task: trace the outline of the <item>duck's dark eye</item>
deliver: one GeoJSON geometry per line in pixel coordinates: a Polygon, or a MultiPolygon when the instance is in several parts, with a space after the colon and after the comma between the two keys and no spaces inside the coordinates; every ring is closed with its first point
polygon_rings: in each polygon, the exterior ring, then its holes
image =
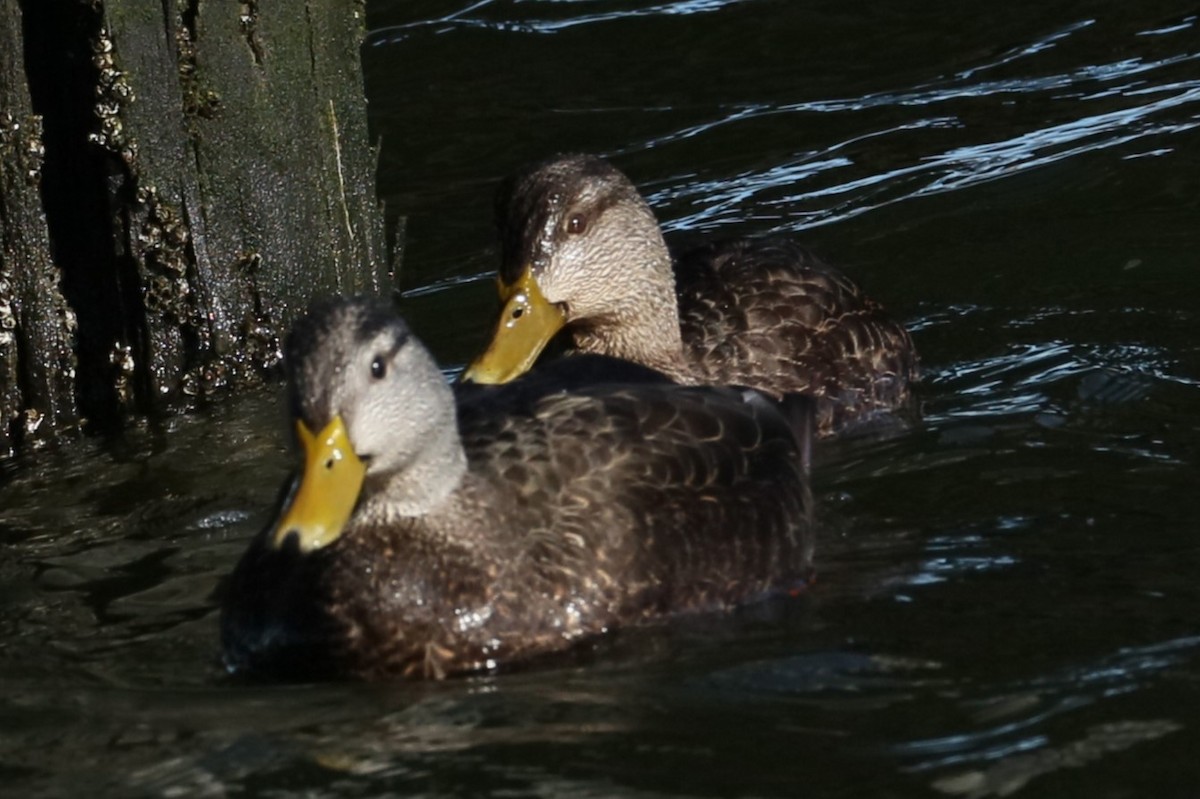
{"type": "Polygon", "coordinates": [[[376,379],[382,379],[386,376],[387,370],[387,364],[383,356],[376,356],[371,363],[371,370],[372,376],[376,379]]]}
{"type": "Polygon", "coordinates": [[[583,214],[577,213],[572,215],[568,218],[566,229],[569,234],[576,235],[581,234],[587,229],[587,219],[583,214]]]}

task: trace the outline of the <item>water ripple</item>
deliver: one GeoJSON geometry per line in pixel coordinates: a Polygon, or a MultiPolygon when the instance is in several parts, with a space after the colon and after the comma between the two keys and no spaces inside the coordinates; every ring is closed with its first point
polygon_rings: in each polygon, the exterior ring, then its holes
{"type": "Polygon", "coordinates": [[[1198,18],[1197,16],[1189,16],[1180,23],[1164,27],[1139,32],[1135,35],[1142,36],[1159,36],[1179,32],[1194,26],[1198,18]]]}
{"type": "Polygon", "coordinates": [[[944,792],[978,797],[1007,794],[1037,776],[1065,767],[1078,767],[1105,754],[1182,729],[1182,724],[1172,719],[1112,721],[1091,727],[1086,739],[1052,747],[1054,739],[1043,731],[1055,717],[1074,713],[1108,699],[1146,687],[1171,669],[1179,668],[1195,658],[1197,638],[1192,636],[1124,649],[1048,676],[1036,677],[991,697],[967,701],[979,728],[898,744],[893,750],[900,755],[920,758],[906,769],[912,773],[974,765],[978,770],[962,772],[936,780],[933,786],[944,792]]]}
{"type": "Polygon", "coordinates": [[[1043,52],[1055,46],[1061,41],[1077,32],[1095,24],[1095,19],[1088,19],[1069,24],[1060,30],[1024,46],[1014,48],[993,61],[959,72],[956,77],[966,79],[978,73],[1010,64],[1023,58],[1043,52]]]}
{"type": "MultiPolygon", "coordinates": [[[[852,218],[899,201],[966,188],[1008,177],[1072,157],[1125,145],[1142,139],[1182,133],[1200,127],[1200,112],[1189,116],[1179,109],[1200,102],[1200,79],[1151,86],[1124,84],[1118,89],[1090,94],[1063,95],[1060,99],[1093,100],[1116,93],[1125,98],[1148,98],[1138,105],[1086,115],[998,140],[956,146],[889,170],[803,190],[794,189],[819,175],[857,166],[855,160],[841,152],[870,138],[887,137],[905,131],[965,126],[955,115],[940,115],[882,129],[834,144],[822,150],[757,172],[698,181],[650,196],[651,202],[692,199],[698,209],[669,221],[669,229],[705,229],[745,220],[745,207],[780,208],[784,220],[769,229],[773,232],[795,231],[852,218]]],[[[698,124],[648,143],[654,146],[712,131],[719,126],[766,115],[810,111],[858,110],[874,104],[926,105],[964,98],[1071,87],[1081,80],[1126,78],[1142,71],[1198,58],[1192,54],[1147,65],[1134,61],[1087,68],[1075,74],[843,101],[827,101],[774,109],[744,108],[719,120],[698,124]]],[[[1139,155],[1170,153],[1171,149],[1160,145],[1139,155]]]]}
{"type": "MultiPolygon", "coordinates": [[[[583,25],[654,16],[687,16],[717,11],[734,4],[743,3],[748,0],[679,0],[634,8],[632,3],[626,3],[617,8],[558,19],[488,19],[466,15],[498,5],[494,0],[480,0],[456,12],[437,18],[375,29],[368,33],[366,43],[372,46],[392,44],[404,40],[413,29],[434,28],[438,34],[456,28],[474,28],[536,34],[552,34],[583,25]]],[[[545,0],[544,5],[601,5],[597,0],[545,0]]]]}

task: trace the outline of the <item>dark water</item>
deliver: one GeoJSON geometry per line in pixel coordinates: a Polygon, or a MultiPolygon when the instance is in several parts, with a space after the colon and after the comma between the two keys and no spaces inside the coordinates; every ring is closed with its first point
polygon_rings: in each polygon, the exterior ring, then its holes
{"type": "Polygon", "coordinates": [[[820,580],[809,596],[720,618],[696,618],[616,636],[586,659],[526,673],[426,685],[245,687],[225,682],[217,662],[213,589],[265,517],[288,463],[282,414],[272,392],[130,433],[124,441],[27,459],[0,484],[0,790],[4,795],[223,796],[965,796],[1131,797],[1200,796],[1200,468],[1200,8],[1184,2],[859,3],[774,0],[443,2],[370,0],[366,62],[373,123],[383,142],[380,185],[392,214],[407,217],[408,243],[402,283],[408,316],[448,368],[458,368],[482,341],[493,302],[490,209],[493,181],[522,162],[569,148],[607,153],[644,188],[676,241],[790,230],[842,263],[912,327],[926,367],[923,425],[900,435],[834,441],[819,450],[820,580]]]}

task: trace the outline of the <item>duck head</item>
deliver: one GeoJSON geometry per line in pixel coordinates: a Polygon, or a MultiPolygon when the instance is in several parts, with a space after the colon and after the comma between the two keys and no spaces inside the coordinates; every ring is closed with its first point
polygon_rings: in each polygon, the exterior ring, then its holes
{"type": "MultiPolygon", "coordinates": [[[[463,372],[462,380],[483,383],[504,383],[530,369],[547,343],[564,327],[570,328],[579,347],[587,337],[657,338],[655,346],[678,344],[678,320],[670,258],[655,216],[628,178],[601,158],[588,155],[562,155],[534,165],[502,183],[497,196],[497,221],[500,233],[502,258],[497,281],[502,306],[490,346],[463,372]],[[640,330],[661,325],[664,330],[640,330]]],[[[591,348],[624,357],[618,345],[591,348]]]]}
{"type": "Polygon", "coordinates": [[[294,536],[302,553],[327,546],[343,533],[356,510],[377,518],[422,515],[453,490],[466,467],[458,435],[452,393],[429,353],[385,303],[341,299],[314,306],[291,330],[285,351],[290,407],[304,459],[302,474],[286,503],[269,541],[277,549],[294,536]]]}

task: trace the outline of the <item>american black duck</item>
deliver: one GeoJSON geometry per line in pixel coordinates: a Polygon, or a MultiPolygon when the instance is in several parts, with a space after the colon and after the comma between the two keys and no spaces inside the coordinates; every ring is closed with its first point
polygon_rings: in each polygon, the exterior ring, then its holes
{"type": "Polygon", "coordinates": [[[617,361],[615,374],[598,358],[574,358],[506,386],[450,388],[426,349],[388,307],[361,300],[341,300],[315,307],[296,324],[285,345],[290,404],[304,453],[304,474],[286,495],[278,520],[254,538],[229,581],[220,624],[226,663],[234,673],[286,676],[437,676],[499,667],[567,647],[613,628],[680,611],[720,609],[779,589],[791,589],[808,577],[811,557],[810,507],[794,429],[768,397],[749,390],[677,386],[651,371],[617,361]]]}
{"type": "Polygon", "coordinates": [[[628,178],[600,157],[565,154],[534,165],[502,183],[496,202],[502,253],[498,279],[503,306],[490,346],[465,372],[462,379],[482,383],[504,383],[529,369],[552,337],[566,326],[576,350],[631,360],[663,372],[682,384],[746,385],[778,397],[792,393],[814,396],[818,405],[818,433],[826,434],[877,413],[908,405],[919,362],[909,334],[839,270],[823,262],[795,242],[781,238],[735,240],[713,244],[672,259],[655,216],[628,178]]]}

